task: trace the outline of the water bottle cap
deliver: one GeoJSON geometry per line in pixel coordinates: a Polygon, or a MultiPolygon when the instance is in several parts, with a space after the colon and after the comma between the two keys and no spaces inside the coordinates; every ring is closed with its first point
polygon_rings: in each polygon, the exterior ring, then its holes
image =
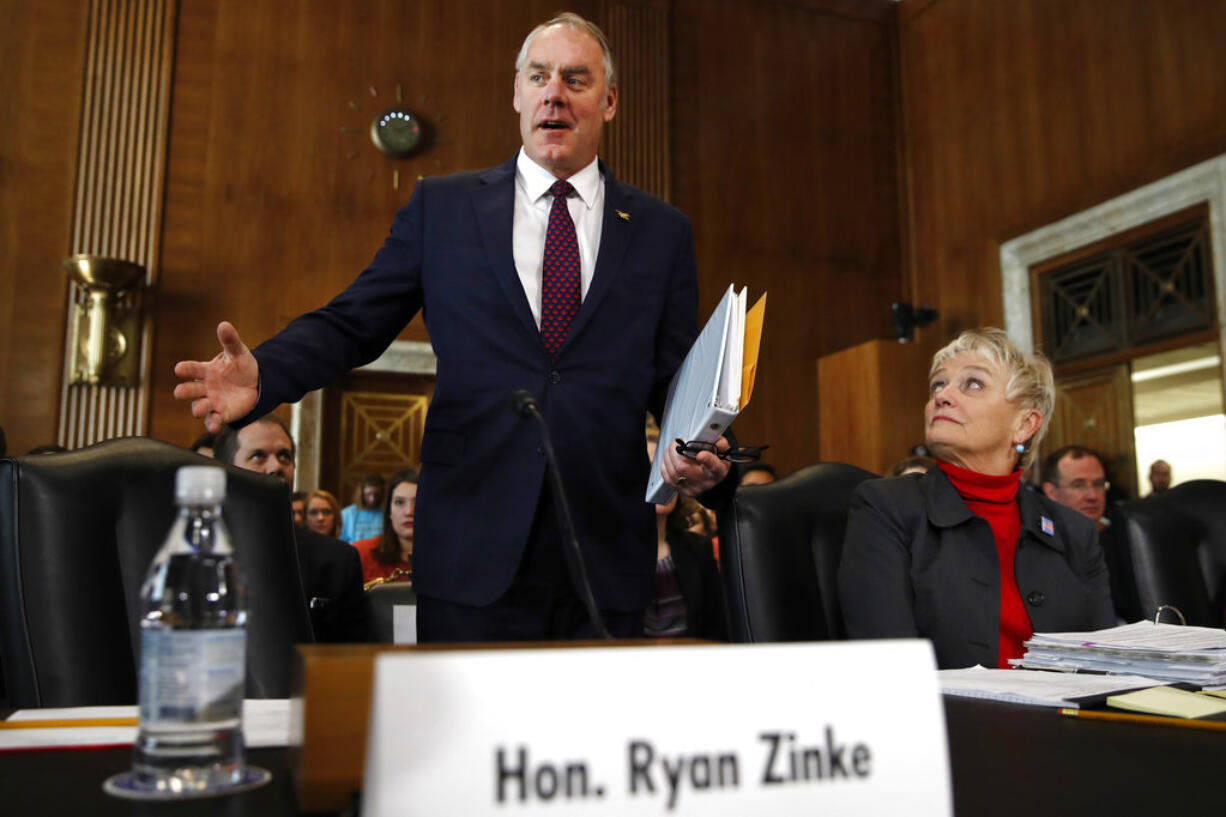
{"type": "Polygon", "coordinates": [[[185,466],[178,469],[176,483],[176,501],[180,504],[219,504],[225,499],[226,475],[223,468],[214,466],[185,466]]]}

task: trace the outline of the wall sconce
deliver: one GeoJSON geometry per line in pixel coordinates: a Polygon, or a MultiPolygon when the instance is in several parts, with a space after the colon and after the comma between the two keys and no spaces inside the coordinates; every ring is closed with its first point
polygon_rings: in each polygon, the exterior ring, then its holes
{"type": "Polygon", "coordinates": [[[138,377],[140,321],[138,305],[123,295],[142,283],[146,272],[143,266],[127,261],[79,253],[64,260],[64,265],[72,278],[85,293],[86,301],[74,303],[71,312],[72,340],[69,352],[71,363],[71,384],[124,386],[136,385],[138,377]]]}

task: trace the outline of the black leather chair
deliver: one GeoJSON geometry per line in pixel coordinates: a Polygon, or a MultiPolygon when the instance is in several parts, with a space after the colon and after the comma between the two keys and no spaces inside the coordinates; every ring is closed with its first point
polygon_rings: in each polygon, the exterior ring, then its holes
{"type": "MultiPolygon", "coordinates": [[[[132,704],[137,701],[137,660],[139,640],[139,595],[143,579],[175,516],[174,477],[179,466],[207,464],[211,461],[169,444],[145,438],[123,438],[67,453],[0,460],[0,659],[9,707],[33,707],[132,704]]],[[[227,496],[222,513],[234,542],[239,569],[247,587],[247,697],[287,697],[290,692],[293,644],[313,640],[299,573],[287,486],[266,477],[227,465],[227,496]]]]}
{"type": "Polygon", "coordinates": [[[394,608],[398,606],[416,606],[417,598],[411,582],[387,582],[372,587],[365,592],[371,604],[374,633],[376,642],[394,644],[394,608]]]}
{"type": "Polygon", "coordinates": [[[844,463],[820,463],[803,469],[773,483],[740,488],[718,517],[721,569],[728,602],[731,639],[738,642],[776,642],[841,639],[846,637],[837,590],[837,575],[851,494],[859,483],[876,475],[844,463]]]}
{"type": "MultiPolygon", "coordinates": [[[[1117,611],[1126,620],[1152,619],[1158,606],[1165,604],[1177,607],[1190,625],[1221,627],[1226,616],[1226,481],[1196,480],[1177,485],[1166,492],[1115,506],[1108,511],[1111,525],[1102,538],[1110,570],[1117,611]]],[[[1166,613],[1162,621],[1178,621],[1166,613]]]]}

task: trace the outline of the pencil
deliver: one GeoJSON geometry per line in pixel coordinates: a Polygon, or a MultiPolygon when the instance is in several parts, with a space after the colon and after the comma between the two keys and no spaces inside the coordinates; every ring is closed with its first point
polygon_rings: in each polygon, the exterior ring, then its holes
{"type": "Polygon", "coordinates": [[[47,728],[73,728],[138,726],[138,721],[137,717],[116,717],[112,718],[76,719],[34,720],[0,721],[0,730],[47,728]]]}
{"type": "Polygon", "coordinates": [[[1226,731],[1226,722],[1183,718],[1088,710],[1062,708],[1058,711],[1064,716],[1088,720],[1094,720],[1163,725],[1212,730],[1226,731]]]}

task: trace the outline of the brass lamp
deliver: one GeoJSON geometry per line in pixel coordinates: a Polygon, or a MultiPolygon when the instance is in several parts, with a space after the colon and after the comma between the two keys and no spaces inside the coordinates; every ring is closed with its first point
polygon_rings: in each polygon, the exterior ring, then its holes
{"type": "Polygon", "coordinates": [[[79,253],[64,260],[64,265],[72,278],[86,294],[86,302],[74,304],[72,313],[71,382],[93,385],[135,385],[138,376],[139,310],[134,304],[125,300],[122,295],[142,283],[145,275],[144,267],[133,262],[79,253]]]}

